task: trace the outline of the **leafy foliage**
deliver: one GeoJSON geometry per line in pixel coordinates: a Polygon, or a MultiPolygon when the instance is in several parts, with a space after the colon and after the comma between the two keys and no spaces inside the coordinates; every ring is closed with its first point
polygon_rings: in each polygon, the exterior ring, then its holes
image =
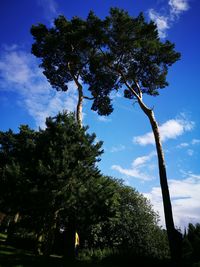
{"type": "Polygon", "coordinates": [[[166,232],[162,231],[157,225],[157,214],[152,209],[151,205],[144,197],[131,187],[126,186],[120,181],[110,178],[110,183],[115,193],[115,200],[112,204],[112,210],[115,211],[112,215],[108,216],[107,219],[96,224],[89,226],[86,238],[88,248],[98,248],[102,249],[106,247],[114,250],[126,252],[128,251],[138,255],[154,256],[163,258],[169,256],[169,248],[168,246],[166,232]]]}
{"type": "Polygon", "coordinates": [[[1,210],[14,214],[18,212],[21,216],[21,220],[18,224],[18,235],[31,236],[33,242],[36,235],[40,241],[41,234],[45,250],[51,251],[54,241],[58,236],[59,230],[63,228],[77,230],[81,240],[81,247],[96,248],[100,251],[105,248],[121,250],[128,249],[134,250],[137,254],[167,255],[167,247],[162,237],[162,232],[157,225],[157,216],[145,198],[133,189],[123,185],[122,181],[101,175],[96,165],[102,152],[100,142],[95,143],[95,135],[87,134],[87,127],[80,127],[74,118],[73,114],[62,113],[53,118],[46,119],[46,129],[37,131],[32,130],[25,126],[21,126],[18,133],[8,132],[1,132],[0,138],[1,148],[0,152],[1,162],[1,210]],[[161,253],[160,246],[164,252],[161,253]]]}
{"type": "Polygon", "coordinates": [[[168,71],[168,67],[180,58],[180,54],[174,51],[174,45],[168,41],[164,42],[160,41],[158,34],[157,26],[152,22],[146,22],[142,13],[137,17],[131,17],[126,11],[115,8],[111,8],[109,16],[102,20],[91,11],[86,20],[76,17],[68,20],[63,16],[59,16],[54,22],[54,26],[48,29],[45,25],[41,24],[36,26],[32,26],[31,31],[35,41],[32,47],[32,53],[36,56],[42,59],[41,67],[44,69],[44,73],[51,85],[58,90],[66,91],[68,88],[68,83],[73,80],[80,90],[81,83],[88,85],[88,89],[91,93],[93,98],[92,110],[96,111],[101,115],[109,115],[113,110],[110,96],[111,90],[118,90],[125,85],[129,84],[128,88],[124,88],[125,97],[130,98],[135,97],[129,86],[138,93],[137,83],[141,88],[141,92],[150,95],[158,95],[158,90],[167,86],[166,76],[168,71]]]}
{"type": "Polygon", "coordinates": [[[186,262],[194,263],[200,263],[200,257],[199,253],[200,249],[200,224],[198,223],[195,225],[194,226],[191,222],[188,226],[187,232],[185,233],[183,243],[183,257],[186,262]]]}
{"type": "Polygon", "coordinates": [[[89,89],[95,98],[92,109],[97,110],[100,115],[108,115],[112,110],[109,95],[112,90],[117,90],[125,86],[124,93],[126,97],[131,99],[142,93],[155,96],[159,94],[158,90],[167,86],[166,76],[168,72],[168,67],[170,66],[180,58],[180,54],[174,51],[174,45],[168,41],[164,42],[161,42],[158,35],[157,26],[152,22],[146,22],[142,13],[136,18],[131,17],[126,11],[115,8],[110,9],[110,15],[106,18],[104,23],[102,22],[103,27],[101,38],[101,42],[99,42],[99,33],[93,35],[93,37],[96,41],[96,52],[90,63],[90,72],[87,77],[88,79],[89,89]],[[103,101],[98,101],[98,95],[103,93],[103,101]],[[140,87],[141,92],[138,91],[140,87]],[[104,108],[106,104],[107,109],[104,108]]]}

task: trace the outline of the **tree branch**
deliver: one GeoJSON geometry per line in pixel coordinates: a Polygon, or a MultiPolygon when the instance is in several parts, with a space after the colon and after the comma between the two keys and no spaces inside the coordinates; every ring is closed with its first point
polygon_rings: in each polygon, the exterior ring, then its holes
{"type": "Polygon", "coordinates": [[[141,99],[142,101],[142,92],[139,84],[136,79],[135,81],[134,79],[134,82],[138,90],[139,94],[139,96],[141,99]]]}
{"type": "Polygon", "coordinates": [[[118,70],[118,72],[121,76],[123,78],[124,82],[127,87],[133,94],[137,99],[139,104],[141,108],[145,113],[146,114],[148,115],[153,111],[147,107],[142,100],[142,92],[140,88],[139,83],[136,81],[134,81],[137,87],[139,94],[139,96],[136,92],[129,84],[127,81],[125,76],[121,70],[118,70]]]}
{"type": "MultiPolygon", "coordinates": [[[[106,63],[108,67],[112,70],[117,72],[122,78],[124,82],[124,83],[126,86],[132,93],[136,98],[141,108],[145,113],[146,114],[148,114],[152,112],[152,110],[147,107],[142,100],[142,92],[138,82],[135,79],[134,82],[138,90],[138,93],[133,89],[129,83],[128,83],[124,74],[119,68],[117,69],[113,67],[108,63],[110,62],[108,62],[106,63]]],[[[101,53],[102,53],[106,60],[106,55],[102,49],[100,48],[101,53]]]]}
{"type": "Polygon", "coordinates": [[[83,96],[84,99],[90,100],[94,100],[96,98],[93,97],[83,96]]]}
{"type": "Polygon", "coordinates": [[[82,89],[82,86],[79,82],[77,77],[73,74],[71,69],[70,62],[68,62],[68,68],[71,75],[74,81],[78,88],[78,89],[82,89]]]}
{"type": "Polygon", "coordinates": [[[127,81],[123,72],[119,69],[117,70],[116,70],[120,75],[124,81],[124,82],[126,86],[133,94],[137,99],[138,101],[140,99],[140,95],[139,97],[135,90],[131,87],[127,81]]]}

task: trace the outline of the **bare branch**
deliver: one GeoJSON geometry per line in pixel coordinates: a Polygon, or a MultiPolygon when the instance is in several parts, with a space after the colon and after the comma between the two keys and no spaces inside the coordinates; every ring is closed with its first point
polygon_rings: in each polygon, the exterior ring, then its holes
{"type": "Polygon", "coordinates": [[[142,100],[142,92],[139,84],[137,80],[134,80],[134,82],[137,88],[139,93],[139,96],[142,100]]]}

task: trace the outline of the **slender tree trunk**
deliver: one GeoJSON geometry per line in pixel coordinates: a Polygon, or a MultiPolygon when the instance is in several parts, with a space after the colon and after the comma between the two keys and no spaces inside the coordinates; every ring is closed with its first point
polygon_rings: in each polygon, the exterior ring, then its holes
{"type": "Polygon", "coordinates": [[[78,101],[76,113],[76,118],[78,123],[82,128],[82,115],[83,99],[83,90],[81,85],[79,83],[78,88],[78,101]]]}
{"type": "Polygon", "coordinates": [[[69,260],[70,261],[74,261],[75,259],[75,235],[76,231],[75,222],[75,218],[73,217],[71,217],[67,225],[67,228],[64,234],[65,234],[64,241],[65,239],[65,246],[64,257],[68,263],[69,260]]]}
{"type": "Polygon", "coordinates": [[[81,128],[82,126],[82,114],[83,98],[84,98],[83,95],[83,88],[79,81],[77,76],[74,75],[72,70],[71,69],[70,62],[68,65],[69,70],[74,81],[77,87],[78,91],[78,101],[76,111],[76,117],[77,121],[80,126],[81,128]]]}
{"type": "Polygon", "coordinates": [[[158,159],[159,172],[161,189],[162,193],[163,203],[164,208],[165,220],[167,231],[170,249],[172,259],[176,266],[181,263],[182,245],[182,235],[175,229],[174,225],[172,209],[169,190],[168,186],[166,169],[163,150],[162,147],[160,136],[158,125],[155,118],[154,114],[152,110],[146,107],[142,101],[138,101],[141,108],[147,116],[149,119],[153,132],[155,140],[156,147],[158,159]]]}

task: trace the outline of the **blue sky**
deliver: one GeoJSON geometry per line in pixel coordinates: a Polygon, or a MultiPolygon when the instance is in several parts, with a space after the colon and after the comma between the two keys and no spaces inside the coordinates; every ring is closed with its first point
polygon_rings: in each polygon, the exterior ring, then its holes
{"type": "MultiPolygon", "coordinates": [[[[90,10],[94,10],[97,15],[103,18],[108,14],[110,7],[119,7],[129,11],[130,15],[137,16],[142,10],[147,20],[152,19],[157,23],[160,36],[163,40],[168,39],[176,44],[176,50],[182,53],[181,59],[170,70],[168,76],[169,86],[160,92],[160,96],[154,98],[145,96],[144,100],[150,107],[154,107],[154,112],[160,127],[166,162],[175,223],[177,227],[183,228],[189,222],[200,222],[200,169],[199,165],[200,151],[200,107],[199,103],[200,95],[199,87],[200,65],[200,54],[198,49],[200,40],[199,29],[200,25],[199,20],[200,4],[199,0],[150,0],[146,1],[136,0],[70,0],[66,1],[56,0],[23,0],[17,1],[8,0],[1,1],[0,16],[0,111],[1,115],[0,124],[0,130],[4,131],[10,128],[17,132],[19,124],[28,124],[33,128],[44,127],[45,118],[65,109],[73,111],[76,105],[76,91],[73,83],[70,84],[68,93],[58,93],[53,90],[42,74],[42,70],[38,67],[39,61],[30,53],[33,40],[30,31],[31,24],[43,23],[51,27],[54,18],[61,14],[65,15],[69,19],[75,15],[85,18],[90,10]]],[[[135,188],[149,198],[161,217],[161,224],[164,225],[162,203],[159,184],[156,153],[149,123],[147,119],[137,105],[126,99],[120,93],[113,95],[114,111],[109,117],[100,117],[90,110],[91,102],[84,103],[84,123],[90,126],[89,131],[97,133],[97,138],[104,141],[104,154],[99,165],[102,173],[123,179],[125,183],[135,188]]]]}

